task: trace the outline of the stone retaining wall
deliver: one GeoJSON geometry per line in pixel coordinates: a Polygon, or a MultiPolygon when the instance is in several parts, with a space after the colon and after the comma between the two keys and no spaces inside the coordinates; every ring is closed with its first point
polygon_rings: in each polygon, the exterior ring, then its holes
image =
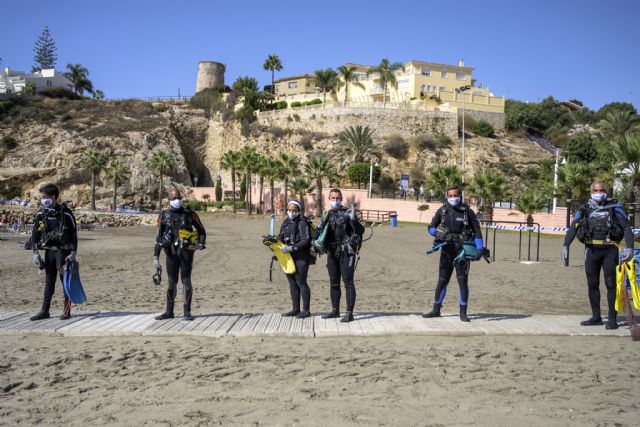
{"type": "MultiPolygon", "coordinates": [[[[505,125],[505,117],[503,113],[487,112],[480,111],[474,110],[465,110],[465,116],[474,118],[478,121],[483,120],[489,123],[497,130],[504,129],[505,125]]],[[[462,108],[458,109],[458,113],[461,117],[462,113],[462,108]]]]}

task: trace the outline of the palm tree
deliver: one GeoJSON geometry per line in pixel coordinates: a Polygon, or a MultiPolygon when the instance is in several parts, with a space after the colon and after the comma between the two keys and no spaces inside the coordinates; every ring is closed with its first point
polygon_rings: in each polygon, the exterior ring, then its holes
{"type": "Polygon", "coordinates": [[[447,188],[454,186],[462,186],[462,173],[456,165],[443,165],[434,167],[430,172],[427,182],[428,186],[433,189],[434,193],[442,197],[445,195],[447,188]]]}
{"type": "Polygon", "coordinates": [[[106,177],[108,181],[112,182],[114,186],[113,191],[113,210],[116,211],[116,206],[117,186],[127,181],[130,175],[130,169],[119,160],[112,160],[106,169],[106,177]]]}
{"type": "Polygon", "coordinates": [[[244,146],[240,151],[240,166],[244,171],[246,182],[246,191],[245,200],[247,208],[248,215],[251,215],[252,211],[252,196],[251,192],[252,182],[251,177],[254,169],[258,160],[258,154],[255,148],[248,146],[244,146]]]}
{"type": "Polygon", "coordinates": [[[285,205],[289,204],[288,203],[288,188],[289,178],[296,175],[300,174],[300,164],[299,160],[295,155],[291,154],[284,153],[280,155],[280,160],[282,164],[282,175],[284,191],[284,197],[285,205]]]}
{"type": "Polygon", "coordinates": [[[89,92],[89,93],[93,93],[93,87],[91,82],[88,77],[89,73],[88,69],[84,67],[80,64],[71,64],[67,64],[67,68],[69,71],[64,73],[64,76],[71,81],[72,84],[74,85],[75,91],[78,95],[82,96],[85,90],[89,92]]]}
{"type": "Polygon", "coordinates": [[[315,86],[321,90],[323,94],[323,109],[326,104],[326,91],[333,88],[337,85],[337,75],[336,71],[328,67],[327,69],[315,71],[315,86]]]}
{"type": "Polygon", "coordinates": [[[628,133],[621,139],[613,139],[609,144],[610,152],[614,159],[617,166],[618,171],[622,171],[623,174],[628,174],[632,184],[633,191],[636,191],[640,182],[640,133],[628,133]]]}
{"type": "Polygon", "coordinates": [[[170,154],[166,151],[162,150],[158,150],[157,152],[153,153],[149,162],[149,168],[154,171],[158,172],[159,176],[159,194],[158,210],[161,211],[162,209],[162,200],[163,190],[162,186],[164,174],[173,168],[175,164],[170,154]]]}
{"type": "Polygon", "coordinates": [[[354,154],[354,162],[362,162],[364,158],[377,153],[377,148],[372,138],[373,131],[367,126],[356,125],[358,126],[349,126],[340,134],[340,138],[347,143],[346,150],[354,154]]]}
{"type": "Polygon", "coordinates": [[[494,203],[505,198],[509,192],[507,187],[508,183],[504,175],[498,171],[490,170],[483,174],[475,177],[469,189],[472,196],[478,198],[479,204],[483,213],[488,221],[492,221],[493,207],[494,203]]]}
{"type": "Polygon", "coordinates": [[[240,158],[241,156],[239,152],[230,150],[224,153],[221,159],[220,167],[224,170],[230,170],[231,174],[232,182],[232,194],[233,212],[236,213],[236,170],[240,168],[240,158]]]}
{"type": "Polygon", "coordinates": [[[283,166],[280,160],[268,158],[265,161],[263,172],[264,176],[268,181],[270,186],[270,205],[272,213],[276,212],[274,197],[275,193],[275,180],[280,178],[282,176],[282,172],[283,166]]]}
{"type": "Polygon", "coordinates": [[[303,215],[305,212],[305,204],[304,199],[306,194],[313,188],[309,180],[303,177],[299,177],[292,179],[289,183],[289,188],[292,194],[297,195],[301,204],[301,211],[303,215]]]}
{"type": "Polygon", "coordinates": [[[351,84],[362,89],[365,89],[364,85],[358,81],[358,77],[355,73],[356,68],[345,65],[338,67],[338,74],[339,78],[337,87],[340,88],[344,85],[345,89],[344,106],[346,106],[348,98],[348,94],[349,84],[351,84]]]}
{"type": "Polygon", "coordinates": [[[593,174],[590,167],[588,165],[581,163],[570,163],[567,164],[559,170],[559,180],[561,184],[561,187],[567,195],[570,195],[579,200],[585,200],[589,198],[591,182],[593,174]]]}
{"type": "Polygon", "coordinates": [[[322,201],[323,203],[322,188],[323,190],[322,180],[334,176],[334,172],[331,166],[330,160],[326,157],[320,156],[315,156],[310,158],[304,169],[306,175],[311,181],[315,183],[316,191],[316,216],[321,216],[323,212],[322,201]]]}
{"type": "Polygon", "coordinates": [[[91,206],[92,210],[96,211],[95,199],[96,177],[104,168],[106,164],[106,156],[102,153],[95,149],[89,149],[84,155],[81,161],[81,166],[85,169],[91,171],[91,181],[92,193],[91,206]]]}
{"type": "Polygon", "coordinates": [[[534,221],[532,214],[537,211],[540,211],[545,205],[546,200],[543,194],[539,190],[529,188],[521,192],[516,199],[516,206],[518,210],[524,214],[528,226],[531,227],[534,221]]]}
{"type": "Polygon", "coordinates": [[[275,95],[274,76],[274,71],[281,71],[283,67],[282,63],[279,57],[274,54],[269,54],[263,65],[263,70],[271,70],[271,84],[272,94],[275,95]]]}
{"type": "Polygon", "coordinates": [[[266,164],[266,157],[260,154],[259,153],[253,170],[259,177],[259,194],[258,209],[259,213],[264,213],[264,204],[263,200],[264,184],[264,171],[266,164]]]}
{"type": "Polygon", "coordinates": [[[609,112],[605,115],[604,119],[600,120],[599,125],[600,132],[606,137],[613,138],[624,138],[627,133],[632,132],[636,130],[640,130],[640,116],[628,110],[617,110],[609,112]]]}
{"type": "Polygon", "coordinates": [[[387,88],[388,84],[390,84],[394,87],[397,87],[397,80],[395,74],[396,70],[402,67],[402,64],[398,62],[391,64],[388,59],[384,58],[379,65],[374,67],[370,67],[366,74],[369,76],[375,74],[378,76],[377,79],[384,92],[383,104],[383,108],[386,108],[387,88]]]}

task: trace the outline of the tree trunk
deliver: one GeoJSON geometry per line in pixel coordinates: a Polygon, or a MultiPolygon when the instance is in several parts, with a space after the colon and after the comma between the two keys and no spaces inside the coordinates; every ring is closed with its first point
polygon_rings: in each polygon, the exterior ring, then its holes
{"type": "Polygon", "coordinates": [[[285,206],[288,206],[288,184],[289,178],[287,175],[284,180],[284,194],[285,206]]]}
{"type": "Polygon", "coordinates": [[[348,90],[348,83],[349,82],[345,81],[345,93],[344,102],[344,106],[345,108],[347,104],[348,90]]]}
{"type": "Polygon", "coordinates": [[[247,210],[247,214],[251,216],[251,175],[249,170],[247,170],[245,174],[246,184],[246,191],[245,202],[247,210]]]}
{"type": "MultiPolygon", "coordinates": [[[[271,77],[272,88],[272,95],[274,95],[274,100],[275,98],[275,92],[274,79],[274,75],[275,69],[273,68],[271,69],[272,73],[272,79],[271,77]]],[[[273,100],[272,101],[273,103],[273,100]]]]}
{"type": "Polygon", "coordinates": [[[162,190],[163,172],[161,167],[160,171],[159,188],[159,199],[158,208],[159,212],[162,211],[162,190]]]}
{"type": "Polygon", "coordinates": [[[387,88],[386,81],[384,85],[383,100],[383,109],[386,109],[386,98],[387,88]]]}
{"type": "Polygon", "coordinates": [[[322,202],[322,182],[320,177],[316,182],[316,216],[317,216],[321,217],[323,213],[322,202]]]}
{"type": "Polygon", "coordinates": [[[92,203],[91,201],[92,210],[94,211],[96,210],[95,199],[95,175],[96,175],[95,171],[92,171],[91,183],[92,189],[92,203]]]}
{"type": "Polygon", "coordinates": [[[233,210],[234,214],[237,213],[236,206],[235,186],[236,182],[235,181],[235,168],[233,168],[231,169],[232,179],[232,196],[233,210]]]}
{"type": "Polygon", "coordinates": [[[274,185],[274,181],[272,178],[270,181],[270,204],[272,213],[276,214],[276,209],[274,205],[274,192],[275,190],[274,185]]]}
{"type": "Polygon", "coordinates": [[[327,89],[323,88],[323,108],[325,108],[326,102],[326,90],[327,89]]]}
{"type": "Polygon", "coordinates": [[[306,215],[305,207],[304,196],[301,192],[299,195],[299,196],[301,207],[301,213],[303,216],[306,215]]]}
{"type": "Polygon", "coordinates": [[[114,180],[113,200],[113,212],[116,212],[116,204],[117,186],[117,180],[114,180]]]}
{"type": "Polygon", "coordinates": [[[263,195],[264,183],[264,179],[262,175],[260,175],[259,194],[259,203],[260,213],[263,214],[264,214],[264,208],[263,195]]]}

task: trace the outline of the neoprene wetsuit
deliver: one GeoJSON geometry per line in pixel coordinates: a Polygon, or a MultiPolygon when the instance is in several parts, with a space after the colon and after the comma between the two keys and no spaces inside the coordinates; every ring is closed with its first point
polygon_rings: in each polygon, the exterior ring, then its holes
{"type": "Polygon", "coordinates": [[[290,253],[295,263],[296,269],[296,273],[286,275],[290,288],[290,292],[293,312],[300,312],[300,300],[302,296],[303,307],[303,311],[310,312],[310,289],[307,282],[310,254],[310,232],[309,225],[305,219],[298,217],[293,220],[287,217],[282,223],[278,238],[287,245],[291,245],[294,250],[290,253]]]}

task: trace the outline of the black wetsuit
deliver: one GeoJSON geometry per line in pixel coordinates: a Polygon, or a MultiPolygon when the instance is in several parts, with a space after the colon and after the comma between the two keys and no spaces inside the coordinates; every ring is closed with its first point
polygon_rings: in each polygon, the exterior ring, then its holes
{"type": "Polygon", "coordinates": [[[193,248],[181,247],[178,233],[181,228],[191,231],[194,227],[198,233],[198,243],[204,244],[206,240],[206,232],[197,214],[191,210],[180,207],[181,208],[163,211],[158,218],[157,223],[158,224],[154,256],[159,256],[164,247],[166,258],[166,269],[168,280],[168,285],[166,297],[167,303],[167,313],[173,313],[177,291],[178,273],[183,284],[184,314],[190,315],[193,290],[191,279],[191,272],[193,264],[194,254],[193,248]]]}
{"type": "Polygon", "coordinates": [[[602,268],[607,291],[608,319],[612,325],[617,322],[617,314],[615,309],[616,287],[616,267],[619,262],[619,252],[617,246],[606,242],[609,232],[607,224],[608,218],[612,218],[615,226],[619,227],[618,236],[608,236],[612,242],[620,243],[623,236],[627,248],[633,248],[634,240],[631,226],[622,208],[618,207],[600,211],[604,216],[591,215],[597,206],[604,206],[606,202],[598,203],[592,200],[587,203],[577,210],[572,223],[566,234],[563,245],[568,247],[575,238],[583,218],[587,218],[588,235],[585,241],[585,269],[588,287],[588,294],[592,312],[592,319],[596,321],[601,318],[600,299],[600,272],[602,268]],[[605,227],[600,230],[597,223],[600,219],[605,227]]]}
{"type": "Polygon", "coordinates": [[[354,309],[356,298],[356,292],[354,278],[357,256],[360,244],[356,227],[363,227],[357,221],[349,219],[349,211],[343,207],[335,210],[330,210],[327,215],[321,222],[318,227],[315,238],[319,236],[325,226],[329,227],[325,239],[325,247],[327,254],[327,268],[330,280],[330,295],[333,311],[338,314],[341,296],[340,282],[342,277],[345,286],[347,305],[347,312],[352,313],[354,309]]]}
{"type": "Polygon", "coordinates": [[[468,205],[461,203],[455,207],[445,203],[435,214],[429,226],[430,234],[435,235],[435,231],[439,228],[446,232],[448,244],[442,247],[440,251],[439,272],[434,304],[441,306],[444,300],[449,282],[455,267],[460,295],[459,304],[463,307],[467,307],[469,295],[468,278],[470,266],[470,261],[463,259],[456,263],[454,261],[462,249],[463,241],[474,239],[477,246],[482,247],[482,234],[479,223],[474,212],[468,205]]]}
{"type": "Polygon", "coordinates": [[[286,275],[289,283],[292,303],[292,308],[294,312],[300,312],[300,299],[302,296],[303,307],[303,311],[308,312],[310,309],[310,289],[307,282],[310,256],[310,227],[306,220],[299,217],[293,220],[287,217],[282,223],[278,238],[287,245],[291,245],[294,250],[290,253],[295,263],[296,269],[296,273],[286,275]]]}
{"type": "MultiPolygon", "coordinates": [[[[78,239],[77,240],[76,220],[72,212],[66,205],[56,204],[55,208],[42,208],[36,214],[31,236],[32,249],[34,254],[40,249],[45,249],[44,268],[46,274],[43,303],[41,312],[49,313],[51,303],[55,290],[55,285],[57,277],[63,282],[63,268],[66,258],[73,251],[77,251],[78,239]]],[[[71,302],[63,287],[64,299],[63,316],[69,316],[71,308],[71,302]]]]}

